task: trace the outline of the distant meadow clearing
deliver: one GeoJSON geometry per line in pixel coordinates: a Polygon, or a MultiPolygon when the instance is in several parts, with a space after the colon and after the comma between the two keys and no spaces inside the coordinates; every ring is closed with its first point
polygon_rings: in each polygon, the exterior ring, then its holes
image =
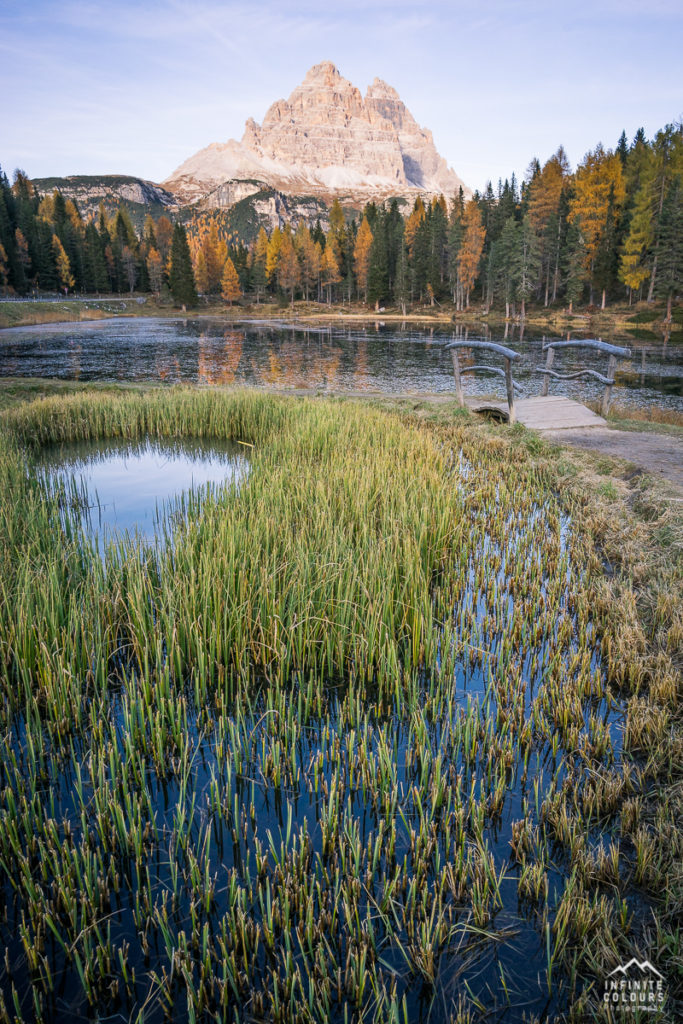
{"type": "Polygon", "coordinates": [[[620,964],[648,957],[667,979],[666,1002],[646,1019],[673,1020],[680,962],[680,791],[673,785],[680,746],[677,657],[683,638],[683,617],[670,520],[639,496],[639,534],[609,491],[589,488],[572,462],[522,429],[473,428],[466,415],[430,420],[357,402],[287,398],[255,392],[170,390],[138,394],[83,393],[24,404],[2,413],[0,437],[0,821],[1,937],[0,1020],[371,1022],[608,1020],[603,979],[620,964]],[[50,487],[34,466],[42,448],[61,441],[179,439],[240,443],[249,453],[249,472],[205,493],[191,492],[151,541],[115,536],[103,550],[83,523],[76,490],[50,487]]]}

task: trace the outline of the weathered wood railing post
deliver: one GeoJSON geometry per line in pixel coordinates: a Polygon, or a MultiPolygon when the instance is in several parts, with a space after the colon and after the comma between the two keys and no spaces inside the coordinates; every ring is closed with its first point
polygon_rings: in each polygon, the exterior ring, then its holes
{"type": "Polygon", "coordinates": [[[506,357],[504,360],[505,378],[509,411],[509,416],[508,421],[510,425],[514,424],[515,420],[514,383],[512,376],[512,366],[511,359],[506,357]]]}
{"type": "Polygon", "coordinates": [[[548,396],[549,384],[550,377],[549,372],[552,368],[554,357],[554,348],[549,347],[547,351],[546,368],[545,366],[546,372],[543,378],[542,396],[548,396]]]}
{"type": "MultiPolygon", "coordinates": [[[[607,383],[603,395],[601,410],[601,415],[606,419],[608,414],[611,398],[613,383],[607,383]]],[[[608,380],[613,381],[614,375],[617,360],[615,354],[610,354],[608,362],[607,375],[608,380]]]]}
{"type": "Polygon", "coordinates": [[[460,406],[464,406],[465,404],[460,373],[459,359],[458,358],[457,350],[454,347],[451,351],[454,378],[456,394],[456,398],[460,406]]]}

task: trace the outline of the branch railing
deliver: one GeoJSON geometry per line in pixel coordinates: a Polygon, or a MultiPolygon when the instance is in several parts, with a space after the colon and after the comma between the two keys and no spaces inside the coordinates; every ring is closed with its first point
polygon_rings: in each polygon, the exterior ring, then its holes
{"type": "MultiPolygon", "coordinates": [[[[542,396],[548,396],[550,379],[565,380],[583,379],[589,377],[597,380],[605,385],[601,407],[601,416],[606,417],[609,411],[616,367],[618,358],[631,358],[631,349],[613,345],[594,339],[548,342],[543,345],[542,351],[547,353],[545,367],[535,367],[534,372],[543,374],[542,396]],[[609,357],[606,375],[587,368],[562,374],[555,371],[553,367],[556,349],[583,348],[605,353],[609,357]]],[[[453,341],[446,346],[451,352],[457,402],[462,406],[466,404],[461,380],[464,374],[483,370],[505,378],[510,425],[515,422],[515,389],[521,390],[520,386],[512,377],[512,362],[520,358],[518,352],[494,342],[472,341],[453,341]],[[462,348],[489,351],[503,356],[504,369],[487,365],[461,366],[457,351],[462,348]]]]}
{"type": "Polygon", "coordinates": [[[512,362],[519,359],[519,354],[513,350],[493,342],[467,341],[455,341],[446,346],[451,352],[457,401],[464,407],[465,402],[461,378],[463,374],[481,370],[495,373],[505,378],[510,424],[515,423],[515,406],[514,389],[521,390],[520,386],[512,377],[512,362]],[[457,350],[460,348],[491,351],[503,356],[504,362],[504,369],[483,365],[461,367],[457,350]]]}
{"type": "Polygon", "coordinates": [[[547,396],[551,377],[560,380],[570,380],[588,377],[596,379],[605,385],[601,407],[601,415],[606,418],[608,413],[611,400],[612,389],[615,383],[614,375],[618,358],[628,358],[632,355],[630,349],[616,346],[594,339],[549,342],[543,345],[543,351],[547,353],[545,367],[536,367],[534,372],[543,374],[542,396],[547,396]],[[566,374],[560,374],[552,369],[556,349],[584,348],[604,353],[609,356],[606,375],[602,375],[597,371],[586,368],[566,374]]]}

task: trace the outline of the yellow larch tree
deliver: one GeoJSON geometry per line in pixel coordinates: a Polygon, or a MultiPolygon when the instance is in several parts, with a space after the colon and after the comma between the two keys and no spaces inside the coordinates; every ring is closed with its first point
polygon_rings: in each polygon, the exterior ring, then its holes
{"type": "Polygon", "coordinates": [[[364,216],[358,231],[354,248],[354,266],[357,282],[358,290],[364,294],[364,301],[367,303],[368,278],[370,249],[373,241],[373,235],[366,215],[364,216]]]}
{"type": "Polygon", "coordinates": [[[465,295],[465,305],[469,308],[470,300],[470,291],[476,280],[485,238],[485,232],[478,203],[472,198],[465,206],[463,221],[463,235],[462,244],[457,256],[457,265],[460,282],[465,295]]]}
{"type": "Polygon", "coordinates": [[[563,187],[569,170],[564,150],[561,148],[551,157],[529,184],[527,193],[528,211],[532,226],[537,235],[542,235],[546,229],[551,218],[558,210],[563,187]]]}
{"type": "Polygon", "coordinates": [[[294,238],[294,243],[300,265],[301,279],[306,300],[308,301],[310,291],[318,285],[322,252],[320,245],[314,241],[307,225],[302,221],[297,228],[294,238]]]}
{"type": "Polygon", "coordinates": [[[225,262],[221,279],[221,294],[223,299],[230,304],[239,300],[242,295],[238,274],[231,258],[227,257],[225,262]]]}
{"type": "Polygon", "coordinates": [[[556,153],[548,160],[539,173],[535,175],[529,184],[527,194],[528,212],[532,228],[541,245],[541,264],[542,278],[545,284],[545,305],[550,304],[552,287],[552,302],[556,297],[559,280],[562,231],[562,219],[560,215],[560,203],[569,172],[569,164],[564,150],[561,146],[556,153]]]}
{"type": "Polygon", "coordinates": [[[266,271],[268,252],[268,237],[263,226],[261,226],[256,241],[253,253],[252,262],[251,278],[252,286],[256,293],[257,305],[260,301],[261,293],[266,289],[268,276],[266,271]]]}
{"type": "MultiPolygon", "coordinates": [[[[52,194],[43,197],[40,201],[38,209],[38,218],[49,223],[53,223],[54,219],[54,195],[52,194]]],[[[103,206],[102,202],[99,206],[103,206]]]]}
{"type": "Polygon", "coordinates": [[[71,270],[70,262],[68,257],[59,238],[55,235],[52,240],[52,246],[55,259],[58,279],[61,287],[65,292],[74,287],[75,280],[71,270]]]}
{"type": "Polygon", "coordinates": [[[207,292],[216,292],[221,285],[223,273],[227,257],[227,243],[219,237],[217,223],[213,221],[203,241],[202,250],[205,259],[207,279],[207,292]]]}
{"type": "Polygon", "coordinates": [[[284,291],[290,293],[292,308],[294,304],[294,293],[300,282],[300,268],[289,225],[287,225],[281,235],[277,273],[278,284],[284,291]]]}
{"type": "Polygon", "coordinates": [[[149,280],[152,291],[158,295],[160,293],[163,281],[163,271],[161,257],[157,249],[152,247],[147,255],[146,261],[149,280]]]}
{"type": "Polygon", "coordinates": [[[326,245],[333,244],[335,257],[339,263],[344,247],[345,229],[345,217],[339,200],[335,198],[330,209],[329,218],[329,230],[326,242],[326,245]]]}
{"type": "Polygon", "coordinates": [[[586,154],[574,177],[573,195],[570,201],[568,219],[570,224],[578,224],[584,242],[586,255],[586,267],[592,283],[595,260],[606,229],[608,211],[611,207],[616,214],[622,207],[625,196],[625,183],[621,159],[617,154],[605,150],[600,143],[595,151],[586,154]]]}
{"type": "Polygon", "coordinates": [[[209,278],[206,260],[204,250],[200,249],[197,254],[194,263],[194,268],[195,280],[198,292],[205,295],[209,292],[209,278]]]}
{"type": "Polygon", "coordinates": [[[416,234],[419,226],[424,219],[426,213],[424,203],[421,197],[418,197],[415,202],[413,210],[405,222],[405,240],[408,251],[411,257],[416,234]]]}
{"type": "Polygon", "coordinates": [[[342,278],[333,245],[328,242],[322,255],[321,264],[321,282],[323,287],[327,289],[327,298],[328,304],[331,304],[331,291],[333,286],[341,282],[342,278]]]}
{"type": "Polygon", "coordinates": [[[17,259],[21,264],[26,272],[30,266],[31,262],[27,240],[20,228],[17,228],[15,232],[15,242],[17,259]]]}
{"type": "Polygon", "coordinates": [[[277,225],[273,230],[268,241],[266,260],[266,274],[268,283],[271,284],[277,280],[277,275],[281,244],[282,242],[282,232],[277,225]]]}
{"type": "Polygon", "coordinates": [[[65,202],[65,209],[67,216],[75,230],[80,233],[84,232],[84,225],[80,214],[74,202],[70,199],[65,202]]]}
{"type": "Polygon", "coordinates": [[[161,259],[164,264],[170,259],[171,245],[173,233],[173,225],[170,220],[166,215],[162,215],[156,223],[156,236],[157,246],[161,259]]]}

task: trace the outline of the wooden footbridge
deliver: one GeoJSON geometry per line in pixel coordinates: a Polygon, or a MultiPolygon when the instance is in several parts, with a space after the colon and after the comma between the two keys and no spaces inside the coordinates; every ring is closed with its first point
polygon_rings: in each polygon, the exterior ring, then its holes
{"type": "Polygon", "coordinates": [[[522,390],[513,377],[512,366],[520,355],[513,350],[493,342],[473,341],[455,341],[446,346],[451,350],[456,396],[460,404],[480,413],[490,413],[511,423],[519,422],[530,429],[549,430],[605,426],[611,398],[617,359],[630,357],[630,350],[592,339],[586,340],[547,342],[542,349],[547,353],[545,366],[535,368],[534,372],[543,375],[541,394],[535,397],[517,399],[514,392],[522,390]],[[594,378],[605,385],[601,409],[602,415],[598,415],[579,402],[562,396],[552,396],[548,394],[551,379],[570,380],[583,378],[594,378]],[[587,368],[564,374],[558,373],[553,368],[556,351],[568,348],[582,348],[605,353],[609,357],[606,375],[587,368]],[[505,380],[507,400],[502,402],[478,399],[474,396],[465,396],[462,383],[463,374],[484,371],[502,376],[505,380]],[[462,366],[457,352],[461,349],[482,350],[491,351],[503,357],[504,368],[481,364],[462,366]]]}

